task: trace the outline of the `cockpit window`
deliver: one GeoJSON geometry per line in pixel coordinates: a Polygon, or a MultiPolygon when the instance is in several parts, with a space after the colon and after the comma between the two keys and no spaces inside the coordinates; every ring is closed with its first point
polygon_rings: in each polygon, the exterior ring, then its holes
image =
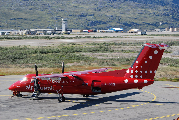
{"type": "Polygon", "coordinates": [[[21,80],[21,82],[26,81],[27,81],[27,77],[23,77],[21,80]]]}

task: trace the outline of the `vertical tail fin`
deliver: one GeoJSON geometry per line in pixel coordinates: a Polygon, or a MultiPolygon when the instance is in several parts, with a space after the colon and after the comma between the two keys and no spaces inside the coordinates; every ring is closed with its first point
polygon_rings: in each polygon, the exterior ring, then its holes
{"type": "Polygon", "coordinates": [[[161,48],[164,47],[169,47],[168,45],[161,43],[163,44],[155,44],[146,43],[143,47],[139,53],[137,57],[134,61],[130,68],[126,71],[126,73],[124,77],[129,78],[147,79],[154,79],[155,74],[158,67],[164,51],[165,50],[161,48]]]}

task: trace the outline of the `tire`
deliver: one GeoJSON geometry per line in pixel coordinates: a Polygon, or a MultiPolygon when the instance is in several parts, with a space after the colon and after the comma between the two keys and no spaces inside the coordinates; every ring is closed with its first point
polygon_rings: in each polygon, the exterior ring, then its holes
{"type": "Polygon", "coordinates": [[[89,95],[83,95],[83,97],[89,97],[89,95]]]}
{"type": "Polygon", "coordinates": [[[61,97],[59,97],[58,100],[60,102],[64,102],[65,101],[65,97],[63,96],[61,97]]]}

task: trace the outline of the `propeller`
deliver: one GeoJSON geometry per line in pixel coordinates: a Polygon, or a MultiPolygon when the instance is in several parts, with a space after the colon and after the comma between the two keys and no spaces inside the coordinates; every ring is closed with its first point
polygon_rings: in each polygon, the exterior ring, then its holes
{"type": "Polygon", "coordinates": [[[38,72],[37,68],[38,68],[36,64],[35,65],[36,76],[38,76],[38,72]]]}
{"type": "Polygon", "coordinates": [[[62,73],[64,73],[64,60],[62,63],[62,73]]]}
{"type": "MultiPolygon", "coordinates": [[[[36,77],[34,83],[34,87],[35,89],[33,90],[38,91],[39,86],[38,81],[38,79],[36,77]]],[[[38,68],[36,64],[35,63],[35,68],[36,76],[38,76],[38,72],[37,68],[38,68]]]]}

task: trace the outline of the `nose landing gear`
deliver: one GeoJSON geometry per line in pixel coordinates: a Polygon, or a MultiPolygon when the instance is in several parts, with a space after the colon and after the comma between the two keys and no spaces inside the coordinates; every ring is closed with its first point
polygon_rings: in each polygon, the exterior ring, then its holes
{"type": "Polygon", "coordinates": [[[22,93],[21,95],[19,91],[13,91],[13,96],[11,97],[17,96],[18,97],[22,97],[22,93]]]}

